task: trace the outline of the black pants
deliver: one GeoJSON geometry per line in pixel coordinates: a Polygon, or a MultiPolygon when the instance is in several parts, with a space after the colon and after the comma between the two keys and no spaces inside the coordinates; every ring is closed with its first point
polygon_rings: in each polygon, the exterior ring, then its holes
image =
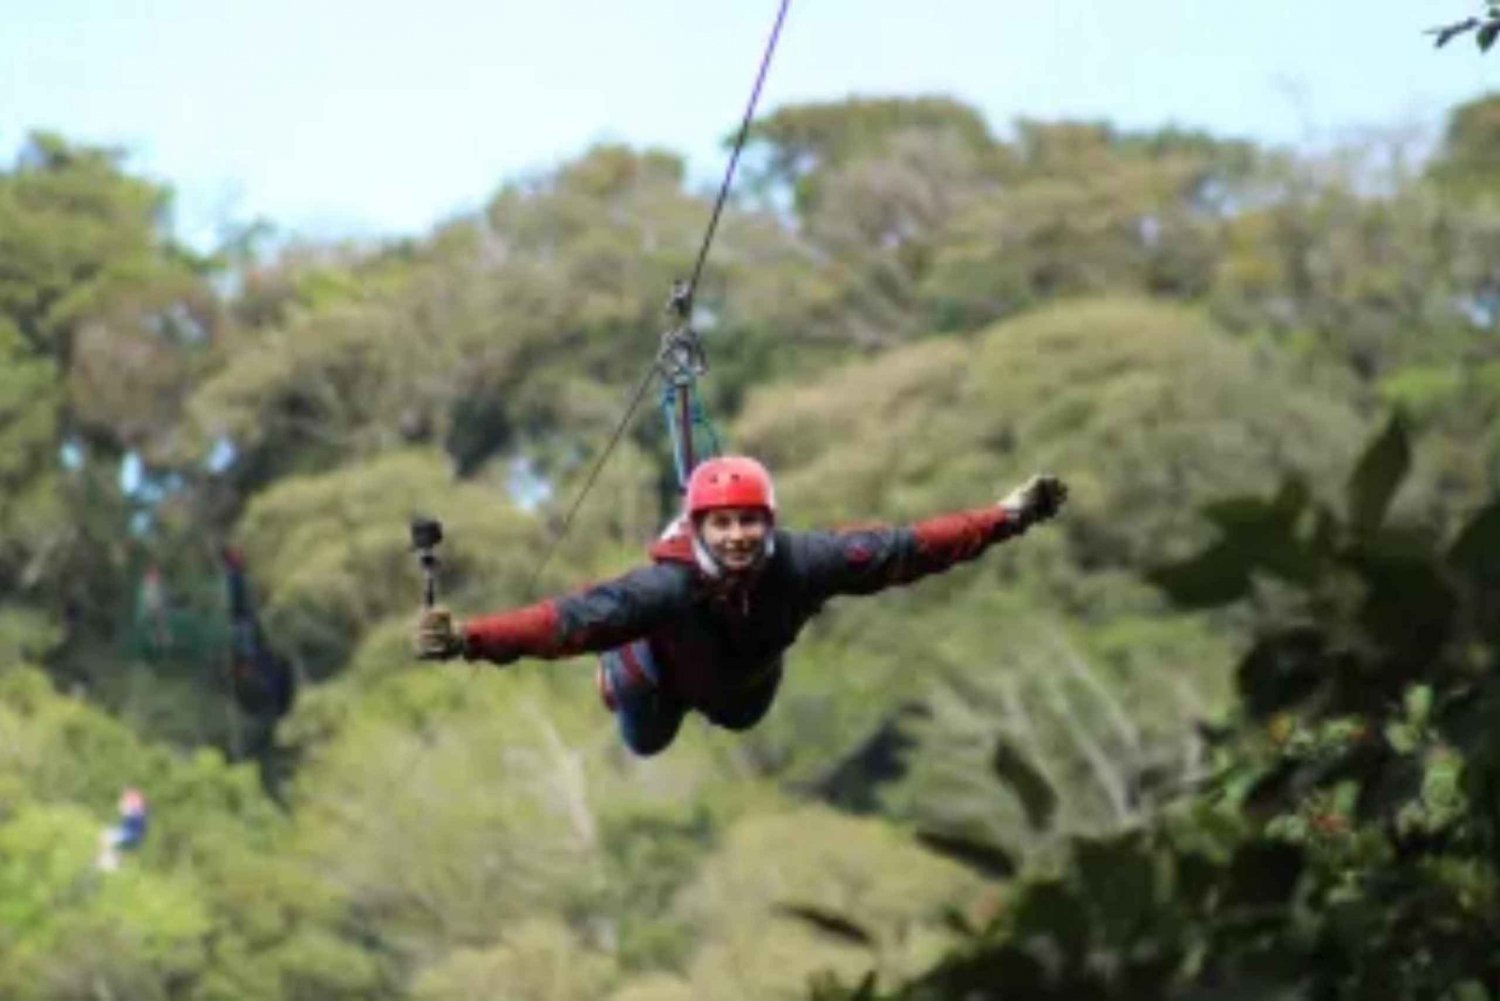
{"type": "MultiPolygon", "coordinates": [[[[640,640],[601,655],[601,666],[612,695],[621,735],[626,745],[637,755],[650,757],[672,744],[691,705],[663,690],[660,671],[645,641],[640,640]]],[[[714,725],[737,731],[750,729],[764,717],[773,701],[782,676],[782,667],[779,662],[753,684],[716,703],[711,709],[699,708],[714,725]]]]}

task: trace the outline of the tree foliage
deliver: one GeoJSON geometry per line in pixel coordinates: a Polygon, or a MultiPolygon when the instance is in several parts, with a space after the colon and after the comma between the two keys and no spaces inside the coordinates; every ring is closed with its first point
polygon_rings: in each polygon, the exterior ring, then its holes
{"type": "MultiPolygon", "coordinates": [[[[1176,602],[1193,606],[1249,599],[1258,577],[1276,579],[1289,593],[1262,605],[1255,637],[1237,669],[1239,710],[1216,739],[1215,770],[1194,795],[1146,825],[1123,834],[1074,840],[1051,873],[1039,873],[1024,884],[1012,905],[931,970],[883,996],[906,998],[993,997],[1266,997],[1479,997],[1498,974],[1489,945],[1496,931],[1497,755],[1492,726],[1500,698],[1495,679],[1500,640],[1495,621],[1497,508],[1491,502],[1451,540],[1432,539],[1383,518],[1391,496],[1405,474],[1406,429],[1397,420],[1373,441],[1350,477],[1343,511],[1318,504],[1294,481],[1269,501],[1251,496],[1218,502],[1211,510],[1223,537],[1196,557],[1161,567],[1155,578],[1176,602]]],[[[829,987],[823,997],[875,996],[829,987]]]]}
{"type": "Polygon", "coordinates": [[[952,573],[867,600],[832,603],[792,653],[774,712],[747,735],[690,720],[668,755],[633,760],[599,704],[588,659],[494,670],[413,663],[408,636],[421,585],[406,526],[416,513],[443,520],[439,597],[463,615],[530,601],[634,566],[677,502],[660,421],[638,417],[597,480],[592,466],[659,344],[669,283],[690,268],[712,203],[672,152],[605,145],[499,187],[483,206],[410,240],[256,247],[256,235],[199,258],[170,238],[170,192],[131,171],[123,155],[38,134],[0,178],[0,996],[164,999],[469,997],[666,999],[1013,997],[1478,997],[1495,982],[1495,600],[1500,409],[1492,98],[1457,107],[1430,157],[1397,146],[1303,153],[1175,129],[1125,130],[1106,122],[1021,120],[1001,130],[952,99],[913,96],[784,106],[754,124],[749,184],[724,215],[695,314],[712,364],[702,388],[725,442],[771,462],[789,528],[920,517],[988,503],[1031,471],[1056,471],[1074,487],[1066,517],[952,573]],[[295,711],[272,725],[231,709],[221,545],[242,547],[263,628],[304,682],[295,711]],[[147,791],[150,833],[113,873],[94,858],[123,786],[147,791]],[[592,488],[565,538],[555,535],[586,482],[592,488]]]}

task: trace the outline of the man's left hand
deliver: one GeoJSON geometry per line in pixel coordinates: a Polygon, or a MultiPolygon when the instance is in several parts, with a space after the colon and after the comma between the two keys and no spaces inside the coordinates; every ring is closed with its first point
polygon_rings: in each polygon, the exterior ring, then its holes
{"type": "Polygon", "coordinates": [[[1038,522],[1049,520],[1058,513],[1066,501],[1068,494],[1067,486],[1057,477],[1049,474],[1041,474],[1032,477],[1005,497],[1000,504],[1024,529],[1038,522]]]}

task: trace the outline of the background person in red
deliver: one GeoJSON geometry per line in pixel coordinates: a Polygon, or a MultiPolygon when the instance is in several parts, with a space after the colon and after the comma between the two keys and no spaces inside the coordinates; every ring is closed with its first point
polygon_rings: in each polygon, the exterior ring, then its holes
{"type": "Polygon", "coordinates": [[[689,477],[683,513],[650,550],[652,563],[604,583],[519,609],[458,622],[446,608],[429,609],[417,623],[417,654],[428,659],[485,659],[502,665],[524,656],[553,659],[600,652],[598,676],[602,699],[616,713],[625,744],[640,755],[656,754],[672,742],[688,709],[696,710],[717,725],[734,730],[749,729],[766,714],[782,678],[782,656],[808,620],[833,596],[870,594],[949,569],[1055,515],[1066,499],[1066,487],[1054,476],[1035,476],[997,504],[899,526],[824,532],[791,532],[778,529],[774,486],[767,470],[752,457],[728,456],[705,460],[689,477]]]}

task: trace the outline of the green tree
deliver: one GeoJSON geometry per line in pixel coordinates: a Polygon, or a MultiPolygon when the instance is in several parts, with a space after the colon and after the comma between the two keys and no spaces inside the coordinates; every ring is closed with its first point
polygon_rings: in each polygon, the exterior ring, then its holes
{"type": "Polygon", "coordinates": [[[1151,133],[1122,133],[1102,123],[1019,121],[1013,159],[1002,183],[980,193],[934,242],[930,266],[919,281],[928,314],[944,329],[966,329],[1014,314],[1056,298],[1101,293],[1137,293],[1186,299],[1200,297],[1209,285],[1223,246],[1222,230],[1257,166],[1258,155],[1248,144],[1217,140],[1205,135],[1168,130],[1151,133]]]}
{"type": "Polygon", "coordinates": [[[1494,201],[1497,190],[1495,178],[1500,159],[1500,95],[1491,94],[1460,105],[1450,111],[1441,144],[1428,169],[1428,175],[1449,195],[1472,206],[1474,202],[1494,201]]]}
{"type": "Polygon", "coordinates": [[[0,923],[0,987],[8,998],[45,998],[104,995],[138,998],[244,998],[266,1001],[302,996],[367,998],[383,981],[383,962],[348,937],[342,904],[290,848],[291,824],[265,796],[251,768],[230,765],[214,750],[180,755],[159,744],[144,743],[117,720],[76,699],[56,695],[40,672],[25,668],[6,671],[0,686],[0,851],[5,914],[0,923]],[[99,838],[121,787],[136,784],[146,792],[152,817],[143,846],[127,855],[117,872],[96,869],[99,838]]]}
{"type": "Polygon", "coordinates": [[[753,183],[791,190],[798,213],[808,216],[817,210],[829,174],[854,161],[888,149],[893,138],[904,133],[947,137],[978,155],[998,155],[987,124],[973,108],[946,98],[918,98],[850,99],[845,101],[797,105],[782,109],[753,123],[750,148],[764,159],[753,183]]]}
{"type": "Polygon", "coordinates": [[[122,571],[133,503],[118,486],[122,460],[132,453],[150,467],[160,462],[173,441],[186,388],[207,359],[217,326],[217,307],[199,263],[174,243],[167,232],[168,191],[125,172],[118,152],[71,144],[52,134],[36,134],[21,150],[13,168],[0,174],[0,347],[7,375],[0,386],[0,438],[5,444],[3,509],[0,513],[0,576],[9,592],[65,616],[69,636],[107,631],[130,589],[122,571]]]}
{"type": "Polygon", "coordinates": [[[508,504],[499,487],[455,483],[449,464],[434,450],[410,449],[320,475],[287,478],[254,496],[238,528],[257,587],[264,624],[281,649],[296,659],[313,680],[335,673],[357,646],[365,631],[393,615],[413,616],[420,596],[420,576],[406,527],[412,515],[425,512],[443,518],[447,540],[441,551],[443,598],[462,607],[469,604],[497,605],[521,599],[529,566],[516,556],[538,549],[539,526],[508,504]]]}
{"type": "MultiPolygon", "coordinates": [[[[1236,670],[1241,709],[1219,736],[1214,774],[1195,795],[1151,824],[1115,837],[1078,839],[1051,869],[1033,872],[1008,907],[935,968],[889,995],[906,999],[1019,996],[1034,997],[1482,997],[1498,975],[1491,948],[1500,880],[1495,851],[1500,763],[1492,725],[1500,698],[1494,675],[1500,643],[1495,610],[1500,502],[1490,501],[1454,538],[1443,539],[1388,519],[1391,503],[1409,468],[1410,446],[1399,419],[1373,441],[1351,474],[1343,505],[1318,501],[1294,478],[1273,497],[1245,496],[1214,503],[1206,512],[1222,529],[1221,537],[1197,556],[1160,568],[1155,579],[1177,602],[1196,608],[1252,598],[1258,611],[1257,636],[1236,670]]],[[[822,997],[857,996],[830,986],[822,997]]]]}
{"type": "Polygon", "coordinates": [[[979,897],[957,865],[929,854],[898,831],[874,820],[846,818],[819,807],[747,817],[735,825],[681,901],[699,930],[701,945],[689,968],[696,995],[709,1000],[774,997],[791,995],[820,969],[833,968],[857,973],[873,962],[885,975],[896,976],[921,967],[939,952],[948,935],[943,920],[944,908],[965,897],[979,897]],[[857,922],[841,925],[833,916],[844,912],[860,915],[857,922]]]}
{"type": "Polygon", "coordinates": [[[414,1001],[457,1001],[480,997],[519,1001],[592,1001],[602,996],[614,973],[609,957],[589,948],[564,926],[557,923],[537,921],[521,926],[501,944],[485,950],[460,950],[423,972],[415,982],[411,996],[414,1001]]]}

